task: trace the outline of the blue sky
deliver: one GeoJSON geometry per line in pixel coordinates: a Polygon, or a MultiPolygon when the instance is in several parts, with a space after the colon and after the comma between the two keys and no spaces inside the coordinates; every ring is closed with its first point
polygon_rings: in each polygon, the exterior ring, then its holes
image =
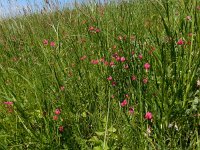
{"type": "MultiPolygon", "coordinates": [[[[36,7],[42,8],[43,4],[44,4],[44,0],[0,0],[0,17],[5,16],[14,15],[18,14],[19,11],[22,11],[23,8],[27,8],[31,3],[31,5],[35,4],[38,6],[36,7]]],[[[75,0],[57,0],[53,0],[54,2],[57,1],[61,4],[62,7],[65,3],[66,4],[70,6],[70,4],[72,4],[75,0]]],[[[76,0],[77,1],[85,1],[83,0],[76,0]]],[[[48,0],[50,1],[52,0],[50,0],[48,0]]]]}

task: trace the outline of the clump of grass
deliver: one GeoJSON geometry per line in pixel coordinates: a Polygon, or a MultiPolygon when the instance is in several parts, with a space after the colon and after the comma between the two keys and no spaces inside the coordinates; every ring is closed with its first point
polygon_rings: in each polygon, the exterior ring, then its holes
{"type": "Polygon", "coordinates": [[[24,16],[1,20],[0,25],[0,91],[1,109],[0,120],[0,149],[128,149],[199,149],[199,98],[200,76],[199,68],[200,60],[199,45],[200,41],[199,32],[200,5],[197,0],[187,1],[144,1],[125,2],[91,3],[76,5],[72,8],[39,13],[29,13],[24,16]]]}

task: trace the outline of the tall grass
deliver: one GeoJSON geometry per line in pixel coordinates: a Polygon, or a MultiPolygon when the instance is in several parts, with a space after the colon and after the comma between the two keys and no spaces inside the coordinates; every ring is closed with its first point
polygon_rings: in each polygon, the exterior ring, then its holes
{"type": "Polygon", "coordinates": [[[200,104],[200,95],[199,91],[200,83],[200,46],[200,2],[196,0],[182,0],[178,1],[168,0],[161,0],[151,1],[141,0],[139,1],[125,1],[101,3],[96,2],[76,5],[72,8],[66,8],[62,10],[49,11],[38,13],[29,13],[23,16],[1,20],[0,25],[0,105],[0,149],[91,149],[97,150],[116,149],[124,150],[145,149],[199,149],[200,104]]]}

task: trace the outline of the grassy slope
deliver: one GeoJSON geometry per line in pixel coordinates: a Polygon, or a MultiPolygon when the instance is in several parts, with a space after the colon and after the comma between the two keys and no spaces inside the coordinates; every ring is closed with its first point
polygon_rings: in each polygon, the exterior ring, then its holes
{"type": "Polygon", "coordinates": [[[200,147],[198,138],[199,134],[199,92],[196,83],[199,77],[199,49],[200,37],[199,24],[200,12],[197,8],[200,4],[195,0],[177,3],[173,1],[163,2],[157,1],[152,3],[143,1],[130,3],[124,2],[117,4],[111,3],[104,6],[95,6],[89,5],[78,7],[73,10],[67,10],[44,14],[34,14],[29,16],[1,21],[0,26],[0,99],[2,103],[0,107],[0,149],[103,149],[109,148],[114,149],[196,149],[200,147]],[[115,53],[126,58],[126,62],[117,62],[113,56],[115,53]],[[145,120],[144,116],[147,111],[153,112],[153,120],[145,120]],[[57,107],[62,111],[57,121],[53,120],[57,107]],[[44,39],[55,42],[55,47],[43,44],[44,39]],[[116,87],[111,85],[112,81],[106,81],[110,75],[116,83],[116,87]],[[147,73],[143,65],[148,62],[151,66],[147,73]],[[106,61],[115,63],[115,67],[105,66],[106,61]],[[125,99],[129,102],[124,108],[119,105],[125,99]],[[5,106],[4,101],[13,101],[13,106],[5,106]],[[185,45],[177,45],[177,41],[182,38],[185,45]],[[90,31],[90,27],[98,28],[101,32],[90,31]],[[134,107],[134,113],[130,115],[129,108],[134,107]],[[99,60],[97,65],[92,64],[91,60],[99,60]],[[136,81],[130,80],[133,75],[137,77],[136,81]],[[144,78],[148,78],[148,84],[143,83],[144,78]],[[64,129],[63,133],[58,130],[61,125],[64,129]],[[185,16],[191,16],[192,20],[187,20],[185,16]],[[142,61],[137,57],[141,54],[143,57],[142,61]],[[80,59],[85,55],[85,60],[80,59]],[[104,63],[100,61],[104,57],[104,63]],[[191,37],[187,35],[193,33],[191,37]],[[123,68],[128,65],[128,69],[123,68]]]}

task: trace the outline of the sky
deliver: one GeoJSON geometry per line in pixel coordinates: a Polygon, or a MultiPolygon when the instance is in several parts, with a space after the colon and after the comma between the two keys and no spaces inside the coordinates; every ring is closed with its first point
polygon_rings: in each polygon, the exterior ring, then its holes
{"type": "MultiPolygon", "coordinates": [[[[37,4],[36,8],[34,5],[34,8],[41,9],[43,7],[44,3],[44,1],[47,1],[47,0],[4,0],[0,0],[0,17],[10,16],[14,16],[19,14],[19,11],[23,12],[23,8],[28,8],[28,6],[37,4]]],[[[70,7],[75,0],[53,0],[54,2],[59,2],[60,6],[64,6],[64,4],[70,7]]],[[[77,0],[76,1],[82,2],[85,0],[77,0]]],[[[52,0],[48,0],[49,1],[53,1],[52,0]]]]}

